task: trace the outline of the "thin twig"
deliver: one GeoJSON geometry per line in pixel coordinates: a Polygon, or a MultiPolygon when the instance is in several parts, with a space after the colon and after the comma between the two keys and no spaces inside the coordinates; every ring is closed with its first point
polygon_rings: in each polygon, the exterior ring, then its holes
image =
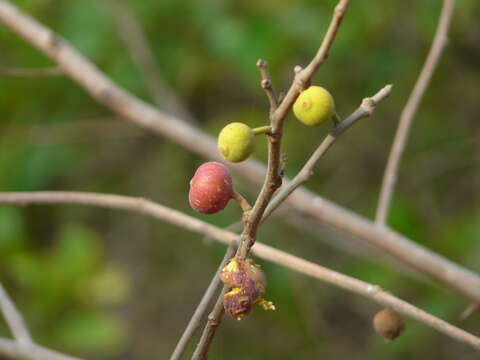
{"type": "Polygon", "coordinates": [[[424,65],[404,108],[401,113],[398,127],[395,136],[384,173],[375,222],[380,225],[385,225],[390,207],[392,196],[397,180],[400,163],[408,138],[412,123],[426,90],[437,67],[440,58],[447,43],[447,35],[452,15],[454,8],[455,0],[444,0],[439,21],[433,41],[428,55],[424,65]]]}
{"type": "MultiPolygon", "coordinates": [[[[379,287],[331,270],[309,261],[258,242],[252,248],[253,254],[263,259],[330,284],[358,294],[368,298],[384,306],[388,306],[399,313],[416,320],[450,337],[480,350],[480,339],[473,335],[415,307],[383,290],[379,287]]],[[[196,233],[207,235],[219,242],[227,245],[238,242],[238,235],[224,230],[177,211],[145,199],[115,195],[91,193],[67,192],[0,193],[0,203],[16,205],[41,204],[79,204],[103,207],[111,209],[123,209],[145,214],[168,222],[196,233]]],[[[0,341],[0,354],[5,351],[0,341]]]]}
{"type": "Polygon", "coordinates": [[[275,111],[278,106],[278,99],[275,92],[269,73],[268,69],[268,65],[266,61],[262,59],[259,59],[256,64],[260,71],[262,80],[261,81],[261,86],[264,90],[266,94],[269,101],[270,107],[270,112],[275,111]]]}
{"type": "Polygon", "coordinates": [[[236,243],[231,243],[228,248],[221,263],[211,281],[200,302],[194,312],[188,324],[176,346],[176,347],[169,360],[179,360],[184,353],[191,339],[200,325],[202,320],[208,309],[209,304],[215,295],[219,290],[222,284],[219,276],[224,266],[225,266],[229,259],[233,257],[237,248],[236,243]]]}
{"type": "MultiPolygon", "coordinates": [[[[0,21],[57,63],[69,77],[85,89],[95,99],[125,119],[156,134],[164,136],[191,151],[210,160],[223,161],[218,153],[216,140],[199,129],[177,118],[148,105],[116,85],[63,39],[44,26],[20,11],[8,1],[0,0],[0,21]]],[[[388,254],[397,260],[467,296],[476,301],[480,301],[480,277],[475,274],[428,249],[392,230],[377,226],[369,220],[306,189],[301,186],[286,200],[298,214],[346,233],[388,254]]],[[[231,168],[252,183],[259,184],[264,182],[265,167],[256,161],[250,159],[231,168]]],[[[279,108],[291,106],[294,100],[292,94],[287,101],[283,100],[279,108]]]]}
{"type": "Polygon", "coordinates": [[[336,36],[337,32],[350,3],[350,0],[341,0],[336,6],[334,10],[334,14],[328,28],[325,36],[320,47],[312,61],[303,69],[299,66],[296,67],[295,72],[295,78],[288,91],[275,112],[275,123],[281,123],[280,120],[286,117],[300,92],[307,88],[314,74],[327,58],[331,47],[336,36]]]}
{"type": "Polygon", "coordinates": [[[174,91],[163,78],[156,64],[154,53],[144,32],[141,25],[133,12],[125,2],[124,0],[110,0],[105,3],[112,15],[118,34],[125,44],[132,59],[140,73],[155,104],[192,123],[196,122],[193,116],[182,103],[176,95],[174,91]]]}
{"type": "Polygon", "coordinates": [[[229,289],[227,286],[224,286],[219,296],[211,313],[209,314],[208,319],[200,340],[192,356],[191,360],[203,360],[207,358],[208,352],[216,332],[221,322],[224,312],[223,299],[225,295],[229,289]]]}
{"type": "Polygon", "coordinates": [[[24,77],[52,77],[61,76],[65,75],[60,67],[56,67],[38,68],[27,68],[5,67],[0,67],[0,76],[24,77]]]}
{"type": "Polygon", "coordinates": [[[465,320],[474,312],[480,307],[480,303],[470,303],[460,315],[460,320],[465,320]]]}
{"type": "Polygon", "coordinates": [[[22,315],[17,309],[13,302],[4,288],[2,284],[0,284],[0,309],[3,315],[14,338],[20,343],[33,343],[31,336],[27,327],[25,323],[22,315]]]}
{"type": "Polygon", "coordinates": [[[355,123],[359,120],[371,116],[377,104],[386,98],[391,93],[392,85],[387,85],[370,98],[365,98],[360,106],[348,117],[336,125],[325,138],[308,160],[299,172],[286,186],[282,188],[269,204],[264,214],[262,221],[266,220],[275,209],[286,200],[287,197],[300,186],[307,182],[309,178],[313,175],[315,166],[320,159],[328,150],[339,137],[355,123]]]}

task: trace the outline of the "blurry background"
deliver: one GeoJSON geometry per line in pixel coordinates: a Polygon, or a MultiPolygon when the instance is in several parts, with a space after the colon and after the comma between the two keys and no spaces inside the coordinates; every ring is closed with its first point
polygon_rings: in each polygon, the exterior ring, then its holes
{"type": "MultiPolygon", "coordinates": [[[[222,257],[225,248],[179,228],[136,214],[77,206],[38,206],[22,208],[0,207],[0,277],[26,317],[35,339],[42,345],[92,359],[167,359],[222,257]]],[[[172,143],[119,120],[66,77],[15,77],[0,73],[0,191],[64,190],[95,191],[147,197],[219,226],[226,226],[240,218],[239,208],[232,204],[222,213],[202,217],[189,208],[187,198],[189,180],[202,159],[172,143]]],[[[123,2],[142,26],[153,49],[157,68],[204,130],[215,136],[226,123],[240,120],[252,126],[264,125],[268,111],[266,99],[260,88],[255,60],[260,57],[268,60],[276,89],[285,90],[291,80],[293,65],[306,64],[316,51],[337,1],[299,1],[144,0],[123,2]]],[[[480,2],[473,0],[457,2],[448,46],[416,118],[402,168],[391,217],[392,227],[426,246],[480,273],[480,124],[478,120],[480,87],[480,2]]],[[[441,4],[440,0],[353,1],[327,61],[314,81],[331,90],[341,117],[350,114],[367,97],[388,83],[395,85],[392,95],[378,107],[373,117],[360,122],[335,145],[307,186],[322,195],[366,216],[373,217],[385,162],[401,110],[425,59],[437,22],[441,4]]],[[[386,344],[371,330],[371,317],[380,308],[370,301],[262,261],[270,283],[267,297],[275,302],[278,312],[258,312],[240,322],[226,318],[212,347],[211,359],[307,359],[311,358],[338,359],[474,359],[472,350],[418,323],[407,321],[408,331],[394,343],[386,344]]],[[[457,318],[469,302],[461,296],[410,274],[383,257],[359,247],[330,230],[314,226],[291,215],[270,220],[259,232],[259,240],[358,278],[376,283],[429,312],[479,334],[480,316],[478,312],[462,323],[457,318]]],[[[153,100],[118,31],[114,19],[118,14],[109,1],[79,0],[16,0],[15,4],[65,37],[115,81],[146,101],[153,100]]],[[[284,149],[289,158],[287,176],[293,176],[326,133],[327,128],[306,128],[290,116],[286,125],[284,149]]],[[[0,67],[47,67],[53,64],[11,32],[0,25],[0,67]]],[[[236,187],[253,201],[257,190],[236,176],[236,187]]],[[[255,155],[264,160],[266,146],[259,140],[255,155]]],[[[9,335],[2,322],[0,334],[9,335]]]]}

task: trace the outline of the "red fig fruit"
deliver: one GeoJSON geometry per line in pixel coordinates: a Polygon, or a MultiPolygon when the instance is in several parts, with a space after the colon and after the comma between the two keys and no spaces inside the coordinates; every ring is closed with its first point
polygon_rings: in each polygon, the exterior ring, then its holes
{"type": "Polygon", "coordinates": [[[191,207],[198,212],[208,214],[212,214],[224,209],[227,204],[233,195],[232,178],[225,166],[217,162],[208,162],[201,165],[196,171],[190,183],[189,200],[191,207]]]}

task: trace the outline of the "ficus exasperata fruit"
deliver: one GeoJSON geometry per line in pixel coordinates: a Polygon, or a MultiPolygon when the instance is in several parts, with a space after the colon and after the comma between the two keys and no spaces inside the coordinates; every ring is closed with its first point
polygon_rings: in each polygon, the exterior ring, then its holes
{"type": "Polygon", "coordinates": [[[231,175],[227,169],[223,164],[216,162],[208,162],[201,165],[196,171],[190,182],[189,199],[190,204],[193,209],[199,212],[207,214],[212,214],[224,209],[227,204],[234,194],[231,175]]]}
{"type": "Polygon", "coordinates": [[[232,289],[224,295],[224,308],[227,313],[238,320],[249,314],[253,305],[257,304],[266,310],[275,310],[275,306],[269,301],[262,298],[266,290],[266,278],[259,265],[254,263],[252,259],[241,260],[233,257],[226,266],[222,270],[220,277],[224,284],[232,289]]]}
{"type": "Polygon", "coordinates": [[[387,308],[380,311],[374,316],[373,320],[373,324],[375,331],[385,339],[385,341],[390,342],[392,341],[402,334],[405,329],[405,325],[404,321],[397,313],[390,309],[387,308]]]}
{"type": "Polygon", "coordinates": [[[330,120],[336,116],[334,101],[330,93],[322,87],[318,86],[311,86],[299,94],[293,106],[293,111],[298,120],[309,126],[316,126],[330,120]]]}
{"type": "Polygon", "coordinates": [[[252,129],[244,123],[234,122],[225,126],[220,132],[218,138],[218,148],[222,156],[227,160],[231,162],[240,162],[248,158],[254,150],[255,144],[255,135],[252,129]]]}

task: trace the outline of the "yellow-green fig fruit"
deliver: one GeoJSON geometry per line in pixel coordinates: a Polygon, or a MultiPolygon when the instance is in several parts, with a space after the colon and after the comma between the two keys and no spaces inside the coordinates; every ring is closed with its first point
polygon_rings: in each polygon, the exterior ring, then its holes
{"type": "Polygon", "coordinates": [[[218,139],[218,148],[222,156],[227,160],[231,162],[241,162],[250,156],[254,149],[255,139],[255,135],[250,127],[240,122],[233,122],[224,127],[219,134],[218,139]]]}
{"type": "Polygon", "coordinates": [[[335,113],[335,107],[333,98],[327,90],[318,86],[311,86],[302,92],[298,97],[293,106],[293,111],[296,117],[304,124],[310,126],[317,126],[331,119],[335,113]]]}

